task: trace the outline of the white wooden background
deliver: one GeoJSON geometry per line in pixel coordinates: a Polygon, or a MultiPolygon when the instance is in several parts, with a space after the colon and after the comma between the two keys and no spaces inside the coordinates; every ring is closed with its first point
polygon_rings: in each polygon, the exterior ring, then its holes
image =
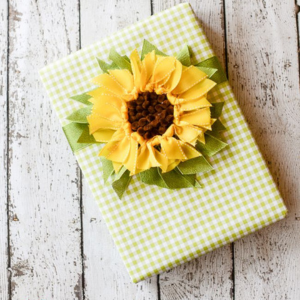
{"type": "Polygon", "coordinates": [[[161,275],[135,285],[130,280],[71,152],[42,86],[37,72],[39,68],[80,48],[86,46],[119,29],[179,3],[175,0],[67,0],[0,0],[0,227],[0,300],[100,300],[155,300],[204,299],[240,300],[265,299],[300,299],[300,168],[299,164],[300,144],[299,45],[299,22],[297,18],[299,8],[294,0],[190,0],[191,4],[212,44],[215,51],[227,70],[230,82],[257,141],[289,210],[289,215],[285,220],[161,275]]]}

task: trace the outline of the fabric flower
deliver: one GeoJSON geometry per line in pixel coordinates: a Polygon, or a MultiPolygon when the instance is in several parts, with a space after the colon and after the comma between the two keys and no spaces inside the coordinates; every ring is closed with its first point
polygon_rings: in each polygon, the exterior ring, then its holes
{"type": "Polygon", "coordinates": [[[204,132],[210,129],[215,120],[210,117],[210,103],[206,97],[208,92],[217,84],[208,78],[205,72],[194,66],[185,67],[175,57],[156,55],[155,51],[146,54],[142,61],[136,49],[130,55],[131,72],[126,69],[119,69],[109,70],[107,74],[101,74],[92,81],[100,87],[88,93],[93,98],[89,99],[93,103],[91,115],[87,117],[89,125],[89,131],[96,141],[107,143],[102,149],[99,155],[111,160],[117,174],[123,165],[129,170],[131,176],[152,167],[160,167],[163,173],[173,169],[181,162],[202,155],[194,146],[197,141],[205,143],[204,132]]]}

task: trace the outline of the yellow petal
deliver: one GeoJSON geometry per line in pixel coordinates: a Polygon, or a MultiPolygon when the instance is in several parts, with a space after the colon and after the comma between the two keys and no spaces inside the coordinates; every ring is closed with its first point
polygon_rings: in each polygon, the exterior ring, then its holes
{"type": "Polygon", "coordinates": [[[109,141],[101,150],[99,154],[99,156],[103,156],[107,158],[108,158],[111,153],[116,147],[120,142],[121,141],[109,141]]]}
{"type": "Polygon", "coordinates": [[[120,128],[114,133],[114,134],[111,139],[112,140],[118,141],[122,140],[125,136],[125,132],[123,128],[124,127],[120,128]]]}
{"type": "Polygon", "coordinates": [[[109,129],[98,129],[97,131],[93,133],[93,136],[97,142],[106,142],[110,141],[112,137],[115,132],[115,130],[109,129]]]}
{"type": "Polygon", "coordinates": [[[175,128],[176,135],[183,141],[192,144],[194,144],[195,140],[196,140],[199,134],[201,134],[202,130],[194,127],[195,126],[190,125],[186,125],[180,126],[181,125],[176,125],[175,128]]]}
{"type": "Polygon", "coordinates": [[[187,158],[188,159],[190,159],[201,156],[201,152],[200,154],[195,148],[191,146],[186,143],[181,143],[181,147],[183,151],[187,158]]]}
{"type": "Polygon", "coordinates": [[[177,167],[177,166],[181,161],[180,159],[177,159],[173,160],[169,160],[169,164],[165,172],[168,172],[172,170],[177,167]]]}
{"type": "Polygon", "coordinates": [[[180,118],[181,118],[181,121],[187,122],[194,125],[200,125],[198,126],[205,125],[209,125],[210,123],[211,118],[210,115],[210,109],[208,108],[204,108],[192,112],[183,114],[180,118]]]}
{"type": "Polygon", "coordinates": [[[137,162],[137,169],[144,170],[146,170],[152,167],[159,167],[163,170],[167,170],[166,169],[168,165],[168,160],[166,156],[162,154],[158,151],[149,143],[145,143],[139,148],[137,162]]]}
{"type": "Polygon", "coordinates": [[[182,72],[181,78],[178,84],[172,93],[175,94],[180,94],[188,90],[194,86],[198,83],[204,80],[207,76],[207,74],[197,68],[193,66],[184,69],[182,72]]]}
{"type": "Polygon", "coordinates": [[[177,59],[175,62],[175,70],[171,73],[170,77],[166,83],[164,85],[165,90],[168,92],[172,91],[178,84],[180,80],[182,73],[182,65],[177,59]]]}
{"type": "Polygon", "coordinates": [[[115,162],[122,163],[126,160],[129,154],[130,148],[130,138],[129,138],[125,136],[122,140],[118,142],[114,148],[112,150],[109,155],[105,156],[109,159],[115,162]]]}
{"type": "Polygon", "coordinates": [[[88,95],[92,96],[92,99],[89,99],[90,102],[94,103],[93,101],[93,97],[95,99],[101,98],[103,94],[111,95],[114,96],[114,94],[113,93],[109,94],[109,92],[106,88],[100,87],[98,88],[97,88],[87,93],[88,95]]]}
{"type": "Polygon", "coordinates": [[[216,84],[215,82],[209,79],[206,79],[198,83],[192,87],[188,90],[187,90],[183,93],[180,94],[179,97],[180,98],[187,100],[194,100],[199,98],[203,96],[209,92],[216,84]]]}
{"type": "Polygon", "coordinates": [[[135,87],[138,89],[140,88],[141,74],[142,64],[137,50],[135,49],[131,54],[130,56],[131,66],[133,74],[134,82],[135,87]]]}
{"type": "Polygon", "coordinates": [[[113,121],[106,119],[102,118],[95,114],[91,114],[93,115],[87,116],[87,118],[89,125],[90,134],[92,134],[99,129],[115,129],[115,130],[121,127],[122,123],[119,121],[113,121]]]}
{"type": "Polygon", "coordinates": [[[110,105],[116,109],[120,111],[122,106],[123,100],[115,95],[103,94],[98,98],[92,98],[91,101],[94,104],[92,109],[95,112],[101,113],[106,105],[110,105]]]}
{"type": "Polygon", "coordinates": [[[165,155],[166,155],[168,159],[178,159],[185,160],[186,158],[181,148],[180,144],[178,140],[172,137],[167,137],[169,138],[162,138],[161,141],[161,146],[165,155]]]}
{"type": "Polygon", "coordinates": [[[211,119],[211,120],[210,124],[205,125],[201,125],[201,127],[207,129],[208,130],[212,130],[212,127],[211,127],[213,124],[217,119],[211,119]]]}
{"type": "Polygon", "coordinates": [[[200,133],[197,139],[199,141],[204,144],[205,144],[205,134],[204,136],[205,131],[201,133],[200,133]]]}
{"type": "Polygon", "coordinates": [[[158,151],[153,147],[152,146],[153,150],[153,155],[155,159],[159,164],[159,165],[163,172],[165,172],[167,170],[168,164],[168,158],[163,154],[158,151]]]}
{"type": "Polygon", "coordinates": [[[113,164],[114,170],[117,175],[118,173],[122,167],[124,165],[122,163],[112,162],[113,164]]]}
{"type": "Polygon", "coordinates": [[[176,59],[173,57],[163,57],[162,59],[158,59],[156,63],[154,68],[153,73],[151,80],[154,83],[161,81],[166,78],[166,77],[171,75],[171,74],[175,69],[175,63],[176,59]]]}
{"type": "Polygon", "coordinates": [[[92,111],[92,115],[95,115],[101,118],[103,118],[109,120],[113,122],[122,122],[122,116],[121,111],[116,107],[111,105],[107,105],[105,104],[101,106],[100,105],[100,109],[98,106],[97,111],[93,106],[92,111]]]}
{"type": "Polygon", "coordinates": [[[140,83],[142,88],[146,88],[145,87],[149,81],[153,73],[154,68],[156,60],[155,52],[153,49],[153,51],[147,54],[146,55],[143,60],[142,62],[141,79],[141,83],[140,83]]]}
{"type": "Polygon", "coordinates": [[[114,77],[117,81],[128,93],[132,92],[132,91],[134,87],[134,80],[133,76],[129,70],[123,69],[125,70],[121,70],[115,69],[117,70],[109,70],[109,74],[114,77]]]}
{"type": "Polygon", "coordinates": [[[108,74],[102,74],[93,79],[93,83],[98,84],[99,86],[104,88],[111,93],[116,95],[123,96],[126,91],[116,79],[108,74]]]}
{"type": "Polygon", "coordinates": [[[205,96],[204,97],[194,100],[188,100],[181,103],[181,110],[186,111],[194,110],[197,109],[206,107],[210,107],[212,106],[210,102],[207,100],[205,96]]]}
{"type": "Polygon", "coordinates": [[[151,168],[150,158],[149,160],[150,153],[149,148],[148,148],[146,143],[139,148],[137,160],[137,168],[140,169],[146,170],[150,168],[151,168]]]}
{"type": "Polygon", "coordinates": [[[127,158],[124,162],[124,166],[130,171],[130,175],[134,175],[136,172],[136,167],[138,151],[138,143],[135,139],[131,138],[130,139],[130,149],[129,154],[127,158]]]}

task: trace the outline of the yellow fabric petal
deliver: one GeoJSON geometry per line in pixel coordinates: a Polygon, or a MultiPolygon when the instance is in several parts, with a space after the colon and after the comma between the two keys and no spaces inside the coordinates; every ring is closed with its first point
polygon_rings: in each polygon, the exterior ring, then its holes
{"type": "Polygon", "coordinates": [[[110,153],[110,154],[105,157],[115,162],[122,163],[126,160],[129,154],[130,148],[130,138],[129,138],[125,136],[122,140],[117,143],[115,147],[110,153]]]}
{"type": "MultiPolygon", "coordinates": [[[[92,98],[96,99],[101,98],[103,94],[108,94],[114,96],[114,94],[112,93],[109,94],[109,92],[106,88],[102,87],[98,87],[100,88],[96,88],[96,89],[91,91],[86,94],[90,95],[92,98]]],[[[93,99],[88,100],[93,103],[93,99]]]]}
{"type": "Polygon", "coordinates": [[[142,62],[141,79],[141,88],[143,88],[144,89],[151,77],[152,76],[156,60],[155,52],[153,49],[153,51],[147,54],[146,55],[144,58],[142,62]]]}
{"type": "Polygon", "coordinates": [[[137,160],[137,168],[140,169],[146,170],[150,168],[151,168],[150,158],[149,160],[150,153],[149,148],[148,148],[146,143],[139,148],[137,160]]]}
{"type": "Polygon", "coordinates": [[[201,125],[201,127],[207,129],[208,130],[212,130],[212,127],[211,127],[213,124],[217,119],[211,119],[210,124],[205,125],[201,125]]]}
{"type": "Polygon", "coordinates": [[[152,146],[153,150],[153,155],[155,159],[160,165],[160,167],[164,173],[167,169],[168,165],[168,158],[163,154],[158,151],[153,147],[152,146]]]}
{"type": "Polygon", "coordinates": [[[118,174],[118,173],[121,169],[123,165],[122,163],[112,162],[113,163],[113,167],[116,174],[118,174]]]}
{"type": "Polygon", "coordinates": [[[182,65],[177,59],[175,62],[175,70],[171,73],[170,77],[166,83],[164,83],[164,87],[167,92],[169,92],[173,90],[178,84],[181,78],[182,72],[182,65]]]}
{"type": "Polygon", "coordinates": [[[203,97],[195,100],[185,101],[181,103],[181,110],[186,111],[194,110],[197,109],[206,107],[210,107],[212,106],[210,102],[205,98],[207,97],[203,97]]]}
{"type": "Polygon", "coordinates": [[[92,115],[95,115],[102,118],[109,120],[113,122],[122,122],[122,114],[120,110],[116,107],[111,105],[107,105],[105,104],[96,110],[93,106],[92,111],[92,115]]]}
{"type": "Polygon", "coordinates": [[[205,144],[205,134],[204,136],[205,131],[201,133],[200,134],[197,139],[199,141],[204,144],[205,144]]]}
{"type": "Polygon", "coordinates": [[[210,123],[211,118],[210,115],[210,109],[208,108],[204,108],[188,113],[184,114],[180,117],[181,121],[187,122],[194,125],[200,125],[198,126],[205,125],[209,125],[210,123]]]}
{"type": "Polygon", "coordinates": [[[123,105],[123,100],[118,97],[114,95],[102,94],[103,95],[99,98],[95,99],[91,99],[91,101],[93,104],[93,109],[92,107],[93,112],[101,113],[105,108],[106,110],[105,106],[109,105],[113,107],[122,114],[121,113],[122,103],[123,105]]]}
{"type": "Polygon", "coordinates": [[[178,166],[181,161],[180,159],[175,159],[177,160],[169,160],[169,165],[167,167],[166,171],[163,171],[165,172],[163,173],[168,172],[172,170],[178,166]]]}
{"type": "Polygon", "coordinates": [[[175,69],[175,61],[176,61],[175,57],[163,57],[162,59],[158,59],[156,63],[154,68],[153,73],[151,80],[151,82],[155,83],[161,81],[166,78],[166,77],[171,75],[171,74],[175,69]]]}
{"type": "Polygon", "coordinates": [[[122,123],[123,122],[117,121],[113,121],[100,117],[96,114],[91,114],[93,115],[87,116],[87,118],[89,125],[90,134],[92,134],[99,129],[115,129],[115,130],[121,127],[122,123]]]}
{"type": "Polygon", "coordinates": [[[99,156],[103,156],[107,158],[109,157],[112,152],[117,146],[120,142],[121,141],[111,141],[107,143],[101,150],[99,154],[99,156]]]}
{"type": "Polygon", "coordinates": [[[137,169],[141,169],[146,170],[152,167],[159,167],[163,170],[167,170],[166,169],[168,165],[168,161],[167,157],[158,151],[149,143],[146,143],[139,148],[139,152],[137,160],[137,169]]]}
{"type": "Polygon", "coordinates": [[[130,149],[129,154],[127,158],[124,163],[124,166],[130,171],[130,175],[134,175],[136,172],[136,167],[138,151],[138,143],[135,139],[131,138],[130,139],[130,149]]]}
{"type": "Polygon", "coordinates": [[[121,70],[115,69],[117,70],[109,70],[109,74],[114,77],[117,81],[128,93],[132,92],[132,91],[134,87],[134,80],[133,76],[130,71],[126,69],[121,70]]]}
{"type": "Polygon", "coordinates": [[[98,129],[97,131],[93,133],[93,136],[97,142],[106,142],[110,141],[112,137],[115,132],[115,130],[109,129],[98,129]]]}
{"type": "Polygon", "coordinates": [[[179,93],[179,98],[181,98],[187,100],[194,100],[199,98],[203,96],[209,92],[216,84],[215,82],[209,79],[205,79],[184,92],[180,94],[179,93]]]}
{"type": "Polygon", "coordinates": [[[166,155],[168,159],[178,159],[185,160],[186,158],[181,148],[180,144],[178,140],[172,137],[161,138],[161,146],[165,155],[166,155]]]}
{"type": "Polygon", "coordinates": [[[138,51],[135,49],[131,54],[130,56],[131,66],[133,74],[134,82],[135,87],[138,89],[140,88],[141,81],[141,77],[142,63],[139,56],[138,51]]]}
{"type": "Polygon", "coordinates": [[[191,125],[187,125],[179,126],[181,125],[176,125],[175,128],[176,135],[183,141],[191,144],[195,144],[194,143],[198,136],[202,131],[202,129],[195,128],[195,127],[191,125]]]}
{"type": "Polygon", "coordinates": [[[207,74],[197,68],[193,66],[184,69],[182,72],[181,78],[178,84],[172,93],[175,94],[180,94],[188,90],[194,86],[198,83],[204,80],[207,76],[207,74]]]}
{"type": "Polygon", "coordinates": [[[121,96],[125,94],[123,93],[126,93],[126,91],[116,79],[108,74],[102,74],[93,79],[93,82],[101,87],[105,88],[105,89],[113,94],[121,96]]]}
{"type": "Polygon", "coordinates": [[[201,156],[201,152],[200,154],[195,148],[191,146],[186,143],[181,143],[181,147],[183,151],[187,158],[188,159],[190,159],[201,156]]]}

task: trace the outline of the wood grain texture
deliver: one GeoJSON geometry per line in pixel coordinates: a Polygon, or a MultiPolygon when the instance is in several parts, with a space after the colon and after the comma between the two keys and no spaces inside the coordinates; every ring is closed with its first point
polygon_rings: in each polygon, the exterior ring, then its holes
{"type": "MultiPolygon", "coordinates": [[[[159,279],[161,298],[162,300],[199,299],[223,299],[221,300],[233,299],[232,288],[233,290],[233,267],[231,245],[226,246],[205,255],[193,261],[175,268],[166,273],[160,274],[159,279]]],[[[213,47],[216,54],[225,67],[225,47],[223,5],[222,1],[217,0],[215,1],[189,1],[213,47]]],[[[154,12],[166,9],[179,3],[179,1],[168,1],[154,0],[154,12]]]]}
{"type": "Polygon", "coordinates": [[[296,15],[299,10],[294,1],[285,0],[241,1],[234,0],[190,1],[218,57],[228,69],[229,79],[245,116],[289,210],[287,219],[236,242],[233,249],[228,245],[188,263],[136,285],[131,282],[92,196],[84,180],[81,186],[79,170],[39,79],[38,70],[45,65],[78,49],[80,44],[84,47],[126,26],[179,3],[179,0],[119,0],[107,1],[85,0],[64,1],[60,0],[11,0],[8,12],[6,1],[0,1],[0,222],[0,300],[80,299],[85,300],[169,300],[220,299],[224,300],[281,299],[298,300],[300,296],[299,280],[300,276],[300,174],[299,170],[300,138],[300,104],[297,23],[296,15]],[[83,207],[80,206],[81,187],[83,207]],[[7,121],[7,106],[10,115],[7,121]],[[7,219],[7,199],[9,211],[7,219]],[[7,53],[9,66],[7,71],[7,53]],[[7,43],[9,35],[9,52],[7,43]]]}
{"type": "MultiPolygon", "coordinates": [[[[86,299],[125,300],[129,299],[144,300],[154,300],[158,299],[157,282],[157,278],[154,277],[137,284],[132,283],[100,213],[86,183],[83,180],[83,228],[85,279],[85,295],[86,299]]],[[[138,0],[122,1],[99,1],[81,0],[81,43],[82,47],[95,42],[102,38],[111,34],[116,31],[147,17],[151,15],[150,1],[145,1],[142,6],[138,0]]]]}
{"type": "Polygon", "coordinates": [[[0,4],[0,150],[0,222],[0,299],[4,300],[8,300],[9,295],[8,272],[8,238],[7,215],[7,142],[7,45],[8,22],[7,19],[8,16],[7,5],[3,0],[0,4]]]}
{"type": "Polygon", "coordinates": [[[32,1],[28,0],[20,1],[10,1],[9,14],[9,109],[9,201],[10,251],[12,275],[11,284],[11,300],[70,299],[82,299],[82,269],[80,245],[80,213],[78,187],[78,170],[75,159],[63,134],[48,97],[46,97],[37,71],[45,65],[76,50],[78,46],[78,7],[75,1],[46,0],[32,1]]]}
{"type": "Polygon", "coordinates": [[[235,243],[235,299],[299,299],[300,295],[299,279],[300,275],[300,224],[299,220],[300,178],[299,168],[300,142],[300,123],[299,69],[297,49],[296,10],[294,1],[244,1],[242,6],[239,1],[232,1],[226,0],[226,18],[229,79],[244,114],[289,210],[288,217],[283,221],[262,230],[235,243]]]}

